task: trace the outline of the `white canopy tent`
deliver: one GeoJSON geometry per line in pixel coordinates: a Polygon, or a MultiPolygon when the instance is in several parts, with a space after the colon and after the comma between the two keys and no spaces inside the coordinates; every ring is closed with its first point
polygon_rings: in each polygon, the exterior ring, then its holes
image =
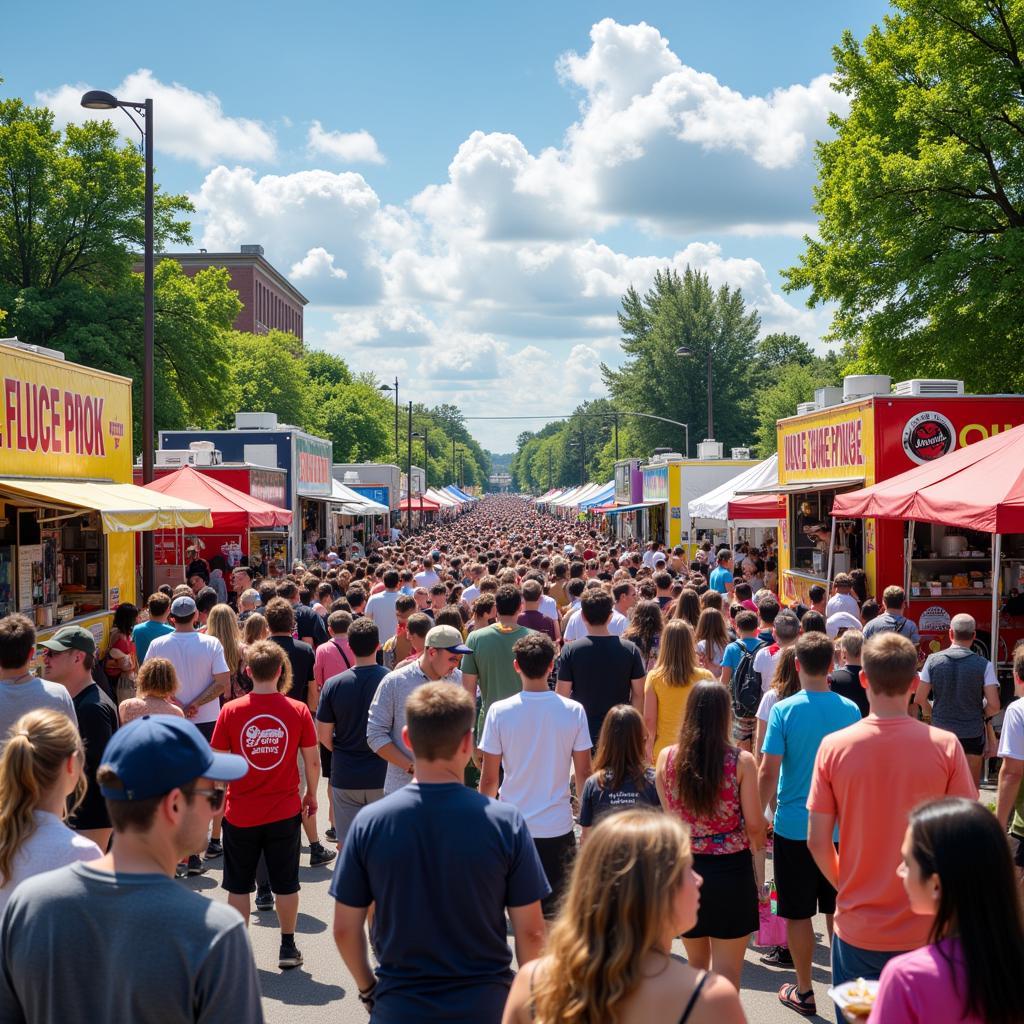
{"type": "MultiPolygon", "coordinates": [[[[723,525],[728,522],[728,503],[739,495],[760,488],[769,486],[778,482],[778,455],[774,455],[705,494],[691,500],[687,507],[689,517],[693,520],[704,520],[723,525]]],[[[736,523],[745,527],[778,527],[778,517],[768,519],[744,519],[736,523]]]]}

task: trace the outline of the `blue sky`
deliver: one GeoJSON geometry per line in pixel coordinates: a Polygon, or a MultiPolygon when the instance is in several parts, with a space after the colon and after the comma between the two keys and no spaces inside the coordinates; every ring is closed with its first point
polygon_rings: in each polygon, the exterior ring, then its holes
{"type": "MultiPolygon", "coordinates": [[[[10,45],[0,60],[3,93],[50,104],[61,119],[80,118],[79,86],[146,92],[156,99],[157,181],[196,199],[195,241],[212,249],[262,241],[269,259],[312,299],[306,317],[308,343],[342,353],[356,368],[402,377],[409,397],[429,403],[454,400],[470,415],[558,413],[602,392],[598,363],[618,361],[614,313],[625,285],[644,287],[659,266],[697,264],[715,280],[741,286],[769,329],[793,330],[815,342],[829,318],[781,292],[779,270],[794,261],[809,224],[813,140],[826,134],[825,117],[843,101],[828,89],[832,47],[846,27],[860,37],[887,12],[884,3],[659,3],[396,3],[372,6],[322,2],[152,5],[133,8],[96,0],[87,7],[62,0],[43,9],[22,3],[7,13],[10,45]]],[[[493,450],[509,450],[523,422],[476,422],[473,431],[493,450]]]]}

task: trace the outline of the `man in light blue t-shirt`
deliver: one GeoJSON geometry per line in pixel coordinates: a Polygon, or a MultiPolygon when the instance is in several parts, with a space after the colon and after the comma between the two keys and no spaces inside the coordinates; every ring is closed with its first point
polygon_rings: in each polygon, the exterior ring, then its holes
{"type": "Polygon", "coordinates": [[[136,647],[137,662],[141,664],[145,660],[150,643],[158,637],[171,633],[175,628],[168,623],[171,599],[165,594],[158,591],[149,597],[147,604],[149,617],[147,621],[140,623],[133,628],[131,638],[136,647]]]}
{"type": "Polygon", "coordinates": [[[733,557],[731,551],[724,549],[718,553],[716,567],[710,572],[709,587],[725,595],[731,595],[733,591],[733,557]]]}
{"type": "Polygon", "coordinates": [[[825,913],[830,939],[836,892],[818,868],[807,847],[808,815],[806,807],[817,750],[825,736],[861,721],[858,706],[829,688],[828,679],[834,656],[832,642],[824,633],[814,632],[801,635],[796,642],[796,658],[802,691],[776,704],[771,711],[763,746],[758,780],[762,807],[777,797],[773,862],[778,899],[778,915],[786,920],[788,944],[796,973],[796,984],[786,984],[779,990],[779,1001],[801,1013],[816,1012],[811,976],[815,937],[811,920],[817,912],[825,913]]]}

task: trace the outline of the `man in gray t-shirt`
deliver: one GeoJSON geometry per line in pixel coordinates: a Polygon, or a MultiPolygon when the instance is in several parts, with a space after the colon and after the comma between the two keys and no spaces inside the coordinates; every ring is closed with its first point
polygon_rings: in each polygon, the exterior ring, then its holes
{"type": "Polygon", "coordinates": [[[214,811],[223,804],[223,783],[241,778],[249,767],[243,757],[214,753],[194,724],[169,715],[139,718],[116,732],[107,745],[97,776],[116,833],[110,854],[89,863],[78,863],[30,878],[18,886],[0,917],[0,1023],[66,1024],[72,1020],[158,1024],[263,1022],[258,984],[245,924],[238,911],[182,887],[173,880],[176,862],[204,844],[214,811]]]}
{"type": "Polygon", "coordinates": [[[25,615],[13,614],[0,619],[0,750],[6,740],[10,728],[26,713],[41,708],[55,710],[66,714],[77,727],[78,723],[73,701],[67,689],[60,684],[40,679],[32,671],[36,651],[35,647],[36,635],[33,623],[25,615]]]}

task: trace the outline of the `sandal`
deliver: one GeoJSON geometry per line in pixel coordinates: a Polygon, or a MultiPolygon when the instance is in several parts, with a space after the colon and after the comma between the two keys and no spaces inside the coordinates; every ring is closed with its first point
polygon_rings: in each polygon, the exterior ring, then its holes
{"type": "Polygon", "coordinates": [[[809,1017],[817,1015],[816,1005],[813,990],[801,996],[796,985],[790,983],[782,986],[778,993],[778,998],[781,1003],[803,1016],[809,1017]]]}

